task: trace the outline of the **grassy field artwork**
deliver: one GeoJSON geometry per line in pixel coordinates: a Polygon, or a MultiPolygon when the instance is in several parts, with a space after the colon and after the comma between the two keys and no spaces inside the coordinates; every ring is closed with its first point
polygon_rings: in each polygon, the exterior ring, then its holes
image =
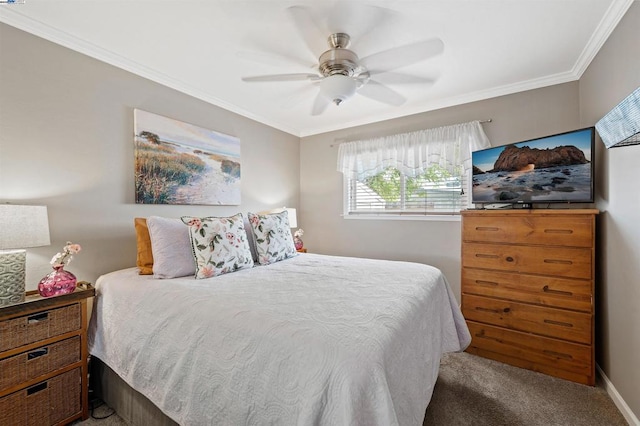
{"type": "Polygon", "coordinates": [[[135,159],[135,201],[140,204],[239,205],[241,200],[240,180],[241,176],[240,149],[240,142],[238,138],[144,111],[134,109],[135,129],[134,151],[135,159]]]}

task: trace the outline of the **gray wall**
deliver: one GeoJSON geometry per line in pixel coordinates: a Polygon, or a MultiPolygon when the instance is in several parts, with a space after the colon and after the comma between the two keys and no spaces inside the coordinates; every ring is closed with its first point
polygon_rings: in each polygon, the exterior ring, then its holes
{"type": "Polygon", "coordinates": [[[133,218],[139,216],[226,215],[281,206],[298,207],[299,181],[299,138],[276,130],[31,35],[0,23],[0,202],[48,205],[52,246],[27,250],[27,289],[34,289],[40,278],[50,271],[49,260],[69,240],[81,244],[83,249],[67,268],[80,279],[94,282],[100,274],[135,265],[136,248],[133,218]],[[239,137],[242,151],[242,206],[192,206],[136,205],[134,201],[133,158],[133,108],[138,108],[239,137]]]}
{"type": "MultiPolygon", "coordinates": [[[[597,206],[602,212],[599,223],[598,257],[600,261],[597,300],[597,358],[600,366],[636,416],[640,418],[640,224],[640,191],[637,186],[640,181],[640,145],[606,150],[598,137],[597,144],[597,206]]],[[[640,85],[640,3],[636,1],[580,79],[580,117],[582,125],[593,125],[612,108],[640,85]]]]}
{"type": "Polygon", "coordinates": [[[460,293],[460,249],[460,221],[384,220],[343,219],[343,175],[336,171],[338,144],[344,141],[405,132],[489,118],[494,121],[483,125],[487,135],[494,146],[579,128],[578,99],[578,82],[572,82],[415,115],[345,130],[302,138],[300,164],[300,200],[299,225],[307,230],[304,241],[309,250],[318,253],[412,261],[434,265],[443,271],[459,299],[460,293]]]}

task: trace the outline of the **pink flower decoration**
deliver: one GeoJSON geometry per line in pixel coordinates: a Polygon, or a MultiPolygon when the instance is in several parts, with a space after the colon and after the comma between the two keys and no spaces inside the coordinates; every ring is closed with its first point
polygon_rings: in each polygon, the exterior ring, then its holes
{"type": "Polygon", "coordinates": [[[202,226],[202,223],[200,219],[198,218],[194,218],[190,220],[189,219],[188,225],[197,229],[195,230],[200,230],[202,226]]]}
{"type": "Polygon", "coordinates": [[[214,268],[210,267],[211,266],[207,266],[202,268],[201,268],[200,272],[204,277],[209,278],[214,276],[214,268]]]}
{"type": "Polygon", "coordinates": [[[78,244],[68,244],[70,245],[66,246],[69,252],[73,254],[75,254],[81,251],[81,246],[78,244]]]}
{"type": "Polygon", "coordinates": [[[51,259],[50,263],[54,268],[61,267],[66,265],[71,261],[73,257],[72,255],[77,253],[81,251],[81,247],[79,244],[75,244],[71,242],[67,242],[63,249],[62,253],[58,253],[51,259]]]}

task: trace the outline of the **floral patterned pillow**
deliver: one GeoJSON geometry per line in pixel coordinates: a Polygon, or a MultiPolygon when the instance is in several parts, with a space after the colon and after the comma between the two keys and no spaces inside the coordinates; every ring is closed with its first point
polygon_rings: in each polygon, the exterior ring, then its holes
{"type": "Polygon", "coordinates": [[[184,223],[188,225],[192,249],[196,265],[195,279],[209,278],[246,268],[250,268],[254,265],[245,230],[242,214],[238,213],[234,216],[225,218],[211,217],[202,218],[185,216],[181,218],[184,223]]]}
{"type": "Polygon", "coordinates": [[[283,260],[297,255],[293,239],[289,225],[288,215],[287,210],[279,213],[262,215],[258,214],[248,213],[248,218],[253,230],[255,245],[259,264],[264,265],[283,260]]]}

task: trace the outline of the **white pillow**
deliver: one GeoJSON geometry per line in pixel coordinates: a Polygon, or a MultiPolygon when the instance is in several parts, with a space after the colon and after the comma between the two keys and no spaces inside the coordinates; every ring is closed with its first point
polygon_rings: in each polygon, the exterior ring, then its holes
{"type": "Polygon", "coordinates": [[[296,250],[289,225],[288,214],[286,210],[279,213],[262,215],[249,212],[248,217],[253,233],[253,240],[256,250],[259,264],[264,265],[276,262],[296,256],[298,254],[296,250]]]}
{"type": "Polygon", "coordinates": [[[156,216],[152,216],[147,219],[147,224],[149,232],[151,243],[154,262],[153,267],[153,274],[155,278],[173,278],[194,275],[196,270],[194,259],[192,253],[189,231],[188,226],[183,223],[181,219],[166,218],[156,216]]]}
{"type": "Polygon", "coordinates": [[[244,226],[242,213],[229,217],[200,217],[183,216],[182,221],[187,224],[190,232],[191,245],[196,266],[195,279],[209,278],[247,268],[252,268],[254,264],[244,226]]]}

